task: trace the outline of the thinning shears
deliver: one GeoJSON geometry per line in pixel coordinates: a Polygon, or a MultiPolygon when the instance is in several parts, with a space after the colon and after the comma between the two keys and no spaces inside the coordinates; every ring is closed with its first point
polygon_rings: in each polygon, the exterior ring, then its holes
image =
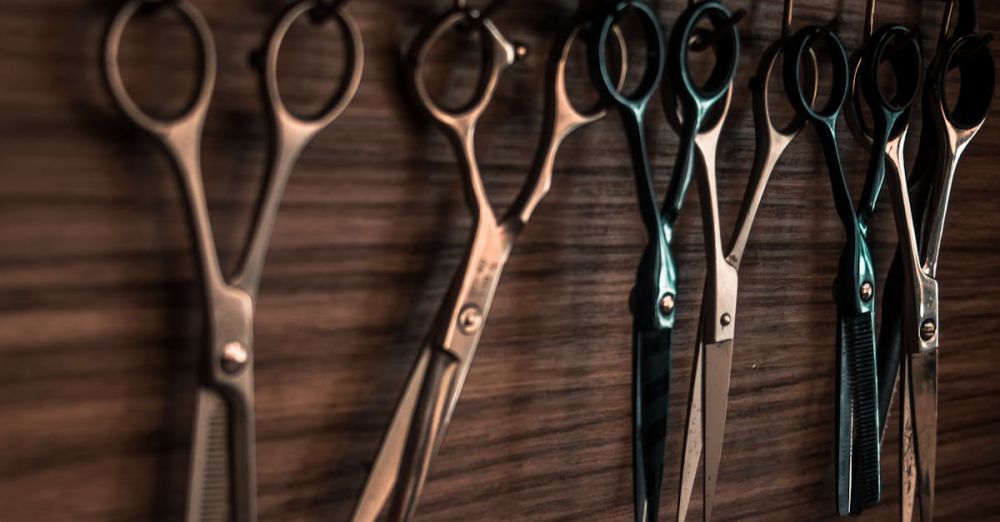
{"type": "Polygon", "coordinates": [[[859,207],[855,210],[841,159],[836,130],[836,126],[849,92],[850,72],[846,51],[834,31],[836,22],[823,26],[809,26],[799,30],[789,42],[785,51],[784,70],[786,91],[795,109],[813,123],[823,148],[831,183],[835,206],[846,232],[846,243],[841,255],[834,287],[838,323],[837,334],[838,355],[836,455],[837,507],[841,516],[857,512],[863,506],[876,503],[880,495],[880,484],[877,458],[859,458],[863,452],[877,452],[880,444],[878,427],[875,328],[875,270],[868,244],[869,227],[884,180],[884,172],[877,172],[866,178],[859,207]],[[819,44],[825,44],[833,71],[828,100],[817,110],[809,101],[799,78],[804,56],[819,44]]]}
{"type": "Polygon", "coordinates": [[[272,128],[268,174],[240,262],[234,275],[228,278],[223,275],[210,222],[201,169],[200,153],[202,133],[216,79],[216,50],[208,22],[188,0],[129,0],[118,10],[109,27],[104,44],[104,75],[113,99],[128,118],[158,141],[172,159],[184,198],[197,253],[206,306],[209,344],[205,347],[196,400],[185,520],[189,522],[232,520],[250,522],[257,520],[253,369],[253,317],[263,266],[282,195],[297,159],[307,144],[345,110],[359,87],[363,67],[362,37],[352,17],[340,7],[316,0],[294,2],[278,19],[267,39],[259,68],[261,85],[272,128]],[[128,94],[118,64],[122,36],[129,22],[146,8],[173,7],[194,31],[200,48],[202,69],[199,90],[185,112],[168,120],[146,114],[128,94]],[[278,54],[282,43],[293,22],[308,14],[319,20],[333,18],[346,36],[346,71],[341,84],[321,113],[304,119],[288,110],[280,97],[277,73],[278,54]]]}
{"type": "MultiPolygon", "coordinates": [[[[720,83],[707,85],[700,91],[693,91],[686,68],[680,68],[673,91],[686,92],[681,104],[688,106],[682,117],[699,126],[683,128],[682,139],[695,142],[704,163],[699,177],[708,262],[708,268],[695,351],[682,460],[677,520],[683,522],[686,518],[703,447],[705,456],[703,520],[710,520],[721,454],[727,407],[735,327],[739,269],[752,227],[769,179],[782,155],[804,128],[806,119],[799,113],[782,129],[774,123],[768,97],[772,74],[790,36],[794,0],[785,0],[782,33],[763,53],[755,77],[751,80],[756,138],[755,158],[729,249],[723,255],[714,164],[715,147],[731,94],[732,74],[738,61],[738,39],[734,29],[725,46],[716,49],[717,65],[729,68],[715,76],[720,83]],[[713,108],[704,90],[714,90],[714,102],[719,108],[707,125],[704,121],[713,108]],[[697,131],[693,141],[690,135],[697,131]]],[[[726,17],[734,18],[718,5],[705,13],[715,25],[726,24],[726,17]]],[[[680,40],[671,57],[686,52],[683,43],[691,40],[675,29],[673,42],[680,40]]],[[[815,64],[811,63],[813,85],[811,102],[816,92],[815,64]]],[[[682,31],[698,21],[681,18],[682,31]]],[[[668,102],[668,117],[674,113],[668,102]]]]}
{"type": "Polygon", "coordinates": [[[516,200],[499,220],[485,191],[475,151],[475,130],[481,116],[490,104],[502,74],[528,51],[507,39],[485,13],[460,1],[424,30],[415,42],[411,58],[411,80],[420,104],[452,142],[460,164],[467,204],[473,216],[473,231],[469,245],[406,384],[352,517],[354,522],[374,522],[392,499],[388,512],[389,521],[412,520],[432,459],[441,445],[470,368],[503,268],[516,240],[550,187],[555,159],[561,144],[573,131],[603,118],[607,112],[599,106],[582,113],[571,103],[566,86],[566,68],[572,46],[579,38],[580,26],[572,26],[556,43],[549,63],[545,127],[534,165],[516,200]],[[474,100],[459,110],[444,109],[434,101],[425,85],[424,70],[431,48],[451,30],[471,26],[480,32],[484,48],[484,73],[474,100]]]}
{"type": "Polygon", "coordinates": [[[610,4],[596,14],[589,54],[591,76],[606,102],[617,109],[621,116],[629,145],[640,210],[649,240],[639,264],[629,303],[633,317],[633,354],[632,383],[634,516],[637,521],[657,521],[662,478],[669,390],[671,336],[675,319],[675,302],[677,291],[676,268],[671,249],[673,226],[690,183],[691,171],[681,168],[671,180],[663,210],[658,207],[644,124],[648,106],[659,85],[665,69],[665,41],[658,16],[650,6],[639,0],[621,0],[610,4]],[[647,48],[645,69],[638,85],[631,93],[625,93],[615,81],[614,71],[605,53],[614,26],[630,11],[637,14],[647,48]]]}
{"type": "MultiPolygon", "coordinates": [[[[992,102],[995,86],[995,62],[987,45],[992,36],[979,34],[978,0],[950,0],[946,8],[935,56],[927,70],[922,99],[924,123],[915,167],[908,182],[905,172],[902,141],[886,150],[889,184],[899,242],[896,258],[887,278],[883,308],[881,377],[890,387],[895,380],[898,367],[900,376],[900,517],[905,522],[912,520],[916,497],[920,497],[920,520],[928,522],[933,519],[935,487],[937,428],[938,353],[940,332],[938,283],[936,277],[946,215],[955,174],[962,155],[984,124],[992,102]],[[944,92],[948,72],[957,67],[961,72],[961,82],[954,105],[949,104],[944,92]]],[[[882,102],[876,74],[871,74],[862,86],[870,104],[882,102]]],[[[883,401],[883,418],[888,415],[889,398],[883,401]]]]}
{"type": "MultiPolygon", "coordinates": [[[[875,29],[876,0],[868,0],[863,34],[865,43],[852,57],[849,101],[844,105],[848,123],[859,142],[871,150],[866,180],[885,180],[887,163],[902,171],[903,165],[901,154],[907,134],[911,108],[917,97],[922,76],[922,55],[916,31],[904,25],[891,23],[875,29]],[[861,106],[864,102],[869,107],[873,125],[869,127],[863,119],[861,106]],[[892,92],[886,86],[890,76],[885,76],[890,74],[896,88],[890,97],[885,92],[892,92]],[[880,66],[887,62],[891,66],[884,72],[880,66]]],[[[853,468],[839,467],[838,485],[850,484],[849,488],[840,490],[840,508],[858,516],[866,506],[879,502],[881,488],[881,441],[885,419],[879,415],[881,393],[891,394],[891,389],[876,381],[875,395],[855,393],[854,408],[856,412],[857,431],[850,448],[853,468]],[[877,423],[873,431],[870,423],[873,415],[877,423]]],[[[869,377],[866,363],[864,377],[869,377]]],[[[860,375],[852,374],[851,379],[858,379],[860,375]]],[[[864,354],[868,363],[867,348],[864,354]]]]}

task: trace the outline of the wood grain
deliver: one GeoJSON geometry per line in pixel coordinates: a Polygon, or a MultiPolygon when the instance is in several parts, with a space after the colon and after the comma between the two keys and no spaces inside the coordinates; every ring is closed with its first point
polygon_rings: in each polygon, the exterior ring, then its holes
{"type": "MultiPolygon", "coordinates": [[[[101,34],[117,3],[103,0],[7,0],[0,12],[0,458],[0,521],[179,521],[183,494],[195,359],[204,325],[179,194],[164,156],[117,115],[103,88],[97,59],[101,34]]],[[[261,521],[347,520],[422,338],[469,231],[453,153],[440,133],[417,117],[401,92],[400,56],[417,29],[450,3],[444,0],[367,0],[350,3],[366,40],[366,70],[360,93],[346,113],[308,148],[288,187],[263,279],[256,324],[258,445],[261,521]]],[[[419,520],[631,520],[628,291],[645,238],[638,216],[623,135],[617,118],[609,118],[569,139],[559,156],[553,190],[515,248],[467,384],[419,508],[419,520]]],[[[842,240],[816,138],[810,130],[789,150],[769,188],[744,264],[730,407],[715,520],[835,520],[833,487],[834,325],[831,285],[842,240]]],[[[969,149],[959,173],[942,256],[942,336],[937,514],[940,521],[1000,520],[1000,364],[993,335],[1000,327],[1000,230],[993,221],[1000,196],[995,170],[1000,128],[991,122],[969,149]]],[[[246,57],[281,6],[269,1],[195,0],[210,21],[220,50],[219,80],[206,133],[204,161],[214,227],[226,266],[233,265],[264,165],[266,125],[246,57]]],[[[533,58],[509,72],[481,129],[479,151],[495,202],[510,200],[527,170],[542,121],[542,66],[554,26],[569,18],[572,1],[513,2],[496,17],[500,28],[533,47],[533,58]]],[[[732,8],[745,8],[743,57],[734,104],[720,154],[721,207],[727,231],[735,218],[754,148],[747,83],[762,49],[779,34],[781,1],[727,0],[732,8]]],[[[692,346],[704,264],[695,190],[679,223],[680,289],[664,500],[672,514],[692,346]]],[[[146,29],[128,63],[130,77],[153,101],[190,81],[182,72],[191,47],[174,25],[146,29]]],[[[316,100],[332,81],[326,57],[336,46],[300,36],[281,73],[289,99],[316,100]]],[[[917,24],[934,36],[941,9],[938,2],[882,0],[879,18],[917,24]]],[[[896,438],[891,429],[886,445],[884,502],[861,518],[870,521],[897,519],[896,438]]],[[[656,106],[650,119],[655,167],[665,187],[677,143],[656,106]]],[[[874,230],[878,263],[884,275],[896,241],[887,199],[874,230]]],[[[863,1],[840,6],[848,48],[858,47],[863,1]]],[[[798,0],[796,24],[828,20],[834,1],[798,0]]],[[[848,171],[859,178],[867,158],[842,129],[848,171]]],[[[663,19],[672,23],[683,6],[680,1],[658,2],[663,19]]],[[[985,30],[1000,29],[1000,13],[984,2],[985,30]]],[[[473,74],[460,69],[449,82],[462,83],[473,74]]]]}

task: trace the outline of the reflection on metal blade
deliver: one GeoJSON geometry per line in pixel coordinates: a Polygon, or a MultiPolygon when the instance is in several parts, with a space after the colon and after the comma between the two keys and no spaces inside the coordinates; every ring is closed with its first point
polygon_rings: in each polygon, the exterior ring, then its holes
{"type": "Polygon", "coordinates": [[[704,520],[710,520],[721,457],[728,402],[733,352],[733,339],[717,343],[705,345],[704,408],[705,467],[704,480],[705,495],[704,520]]]}

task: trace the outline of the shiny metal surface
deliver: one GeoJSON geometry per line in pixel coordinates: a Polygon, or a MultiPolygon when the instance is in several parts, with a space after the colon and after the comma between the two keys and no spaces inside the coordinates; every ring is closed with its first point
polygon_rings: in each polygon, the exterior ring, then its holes
{"type": "Polygon", "coordinates": [[[571,104],[566,88],[566,68],[572,46],[578,39],[580,28],[574,26],[558,39],[549,63],[545,127],[534,164],[518,196],[502,219],[497,219],[483,184],[475,151],[475,130],[481,116],[490,104],[502,74],[527,51],[506,38],[487,16],[460,3],[428,27],[418,38],[413,47],[411,77],[420,105],[447,135],[455,149],[464,181],[467,205],[474,218],[471,240],[408,380],[352,516],[353,521],[375,521],[384,512],[391,521],[412,520],[432,461],[444,439],[444,434],[455,409],[487,319],[500,276],[515,241],[550,188],[555,158],[561,144],[573,131],[603,118],[607,112],[599,106],[582,113],[571,104]],[[431,97],[424,82],[425,63],[433,46],[448,32],[470,22],[481,33],[486,58],[483,80],[473,102],[455,112],[439,106],[431,97]]]}
{"type": "MultiPolygon", "coordinates": [[[[754,221],[770,177],[784,152],[805,126],[805,119],[797,114],[785,129],[774,124],[767,94],[775,67],[789,37],[794,1],[786,0],[781,37],[766,49],[752,83],[756,144],[754,161],[732,239],[727,252],[723,258],[714,173],[714,158],[721,120],[715,123],[715,127],[700,136],[699,148],[703,158],[713,158],[713,163],[704,168],[702,187],[703,220],[706,228],[706,242],[710,271],[704,287],[703,302],[695,351],[691,390],[689,397],[678,500],[678,520],[683,522],[686,518],[703,448],[706,448],[704,519],[710,520],[718,474],[728,401],[735,327],[738,272],[754,221]]],[[[814,99],[817,82],[814,58],[810,53],[811,79],[814,99]]],[[[731,94],[731,87],[724,102],[727,108],[731,94]]]]}
{"type": "Polygon", "coordinates": [[[259,73],[273,128],[268,173],[243,256],[233,277],[227,278],[222,274],[208,212],[201,169],[201,136],[216,78],[216,50],[209,25],[196,7],[188,1],[160,2],[152,0],[129,0],[117,11],[105,36],[103,54],[104,76],[114,101],[130,120],[160,143],[173,162],[185,201],[198,259],[208,317],[209,343],[203,357],[204,370],[196,400],[185,521],[221,520],[228,512],[238,522],[251,522],[257,519],[253,375],[253,315],[261,273],[282,194],[300,153],[313,137],[339,116],[357,92],[363,66],[362,38],[352,18],[340,7],[329,13],[343,30],[347,41],[346,73],[343,82],[323,112],[314,119],[302,119],[286,110],[278,92],[277,57],[282,42],[293,22],[323,4],[315,0],[296,2],[279,17],[265,44],[265,58],[259,73]],[[195,33],[200,48],[203,67],[196,96],[182,114],[170,119],[159,119],[145,113],[129,95],[121,75],[118,60],[123,35],[129,22],[145,8],[174,8],[195,33]]]}

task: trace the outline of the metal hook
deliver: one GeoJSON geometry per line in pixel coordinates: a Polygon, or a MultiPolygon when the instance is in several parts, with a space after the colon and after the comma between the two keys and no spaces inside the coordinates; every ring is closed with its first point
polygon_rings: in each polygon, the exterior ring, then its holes
{"type": "Polygon", "coordinates": [[[794,0],[785,0],[781,36],[784,38],[790,36],[793,18],[794,4],[794,0]]]}

